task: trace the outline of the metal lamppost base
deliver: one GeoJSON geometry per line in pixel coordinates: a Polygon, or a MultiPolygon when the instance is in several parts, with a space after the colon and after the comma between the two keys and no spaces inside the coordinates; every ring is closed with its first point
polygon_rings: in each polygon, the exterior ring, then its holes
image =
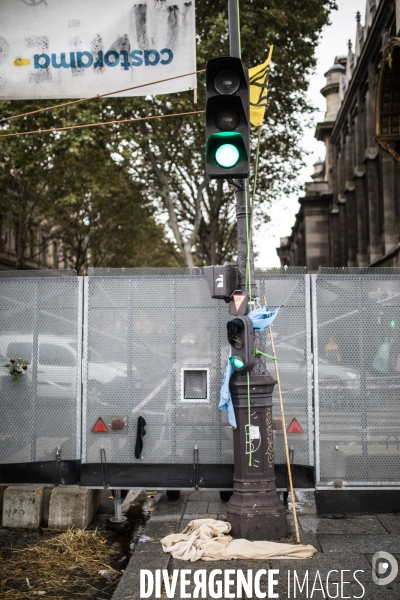
{"type": "Polygon", "coordinates": [[[279,500],[276,490],[271,490],[266,492],[261,492],[243,493],[235,491],[229,503],[228,513],[227,518],[232,527],[231,533],[234,537],[243,538],[250,540],[275,540],[286,536],[287,532],[287,520],[286,509],[279,500]]]}
{"type": "Polygon", "coordinates": [[[232,527],[232,536],[254,540],[275,540],[287,535],[287,519],[286,508],[279,498],[275,486],[272,415],[272,392],[276,381],[268,374],[250,375],[250,432],[248,409],[247,377],[236,373],[231,377],[230,388],[238,426],[234,431],[234,492],[228,504],[227,519],[232,527]]]}

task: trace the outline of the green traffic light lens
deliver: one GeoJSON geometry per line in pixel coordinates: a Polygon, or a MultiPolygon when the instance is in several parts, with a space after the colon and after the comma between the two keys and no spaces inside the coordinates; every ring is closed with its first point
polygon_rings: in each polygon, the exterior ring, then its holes
{"type": "Polygon", "coordinates": [[[222,144],[216,151],[215,155],[215,159],[219,166],[226,168],[231,168],[237,164],[240,156],[237,147],[232,144],[222,144]]]}
{"type": "Polygon", "coordinates": [[[245,365],[245,364],[242,359],[239,358],[234,356],[231,356],[229,359],[230,363],[237,369],[243,369],[245,365]]]}
{"type": "Polygon", "coordinates": [[[395,320],[391,320],[390,325],[390,326],[392,329],[396,328],[396,322],[395,320]]]}

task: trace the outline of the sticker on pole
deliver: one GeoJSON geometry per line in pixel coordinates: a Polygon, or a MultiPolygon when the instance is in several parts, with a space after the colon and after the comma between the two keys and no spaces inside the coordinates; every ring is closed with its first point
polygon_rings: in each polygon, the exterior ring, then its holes
{"type": "Polygon", "coordinates": [[[236,315],[246,315],[249,309],[248,304],[248,292],[240,290],[236,290],[230,295],[229,310],[229,314],[236,315]]]}
{"type": "Polygon", "coordinates": [[[100,416],[92,429],[92,432],[95,433],[104,433],[109,432],[109,430],[104,422],[100,416]]]}
{"type": "Polygon", "coordinates": [[[304,433],[304,431],[300,424],[299,423],[296,418],[293,418],[287,430],[287,433],[304,433]]]}
{"type": "Polygon", "coordinates": [[[260,430],[259,426],[255,426],[251,425],[250,429],[251,437],[252,440],[259,439],[260,439],[260,430]]]}

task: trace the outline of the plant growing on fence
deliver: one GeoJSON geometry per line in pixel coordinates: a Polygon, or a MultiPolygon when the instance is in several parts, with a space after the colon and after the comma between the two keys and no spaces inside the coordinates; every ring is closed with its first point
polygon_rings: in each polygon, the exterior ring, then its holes
{"type": "Polygon", "coordinates": [[[15,359],[11,358],[7,364],[3,365],[3,367],[8,369],[8,372],[11,376],[15,387],[19,383],[24,373],[27,369],[30,362],[25,361],[20,358],[15,359]]]}

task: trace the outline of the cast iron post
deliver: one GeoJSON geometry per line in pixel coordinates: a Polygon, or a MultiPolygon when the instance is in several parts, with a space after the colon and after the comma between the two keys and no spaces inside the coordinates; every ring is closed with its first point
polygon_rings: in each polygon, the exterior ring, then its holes
{"type": "MultiPolygon", "coordinates": [[[[249,429],[247,374],[236,373],[231,377],[230,388],[238,426],[234,431],[234,491],[228,505],[227,518],[232,527],[232,535],[252,540],[278,539],[286,535],[287,529],[286,509],[278,497],[275,484],[272,418],[272,392],[276,381],[269,375],[261,358],[257,355],[255,366],[250,374],[250,427],[249,429]],[[250,449],[252,454],[251,466],[249,464],[250,449]]],[[[244,289],[246,277],[247,243],[246,226],[246,180],[235,180],[238,245],[238,279],[240,289],[244,289]]],[[[237,0],[228,0],[230,55],[241,58],[238,7],[237,0]]],[[[251,246],[250,253],[251,294],[253,298],[258,297],[254,274],[254,258],[251,246]]],[[[255,347],[262,350],[262,341],[260,336],[256,335],[255,347]]],[[[251,218],[249,205],[247,219],[251,218]]]]}

